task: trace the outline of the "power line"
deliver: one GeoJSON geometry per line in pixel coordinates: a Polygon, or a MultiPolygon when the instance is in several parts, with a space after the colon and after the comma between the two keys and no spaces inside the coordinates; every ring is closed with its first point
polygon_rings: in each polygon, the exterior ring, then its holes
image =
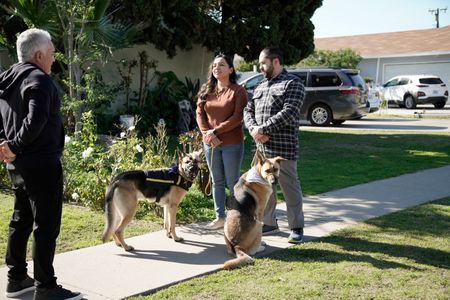
{"type": "Polygon", "coordinates": [[[439,17],[440,11],[446,12],[447,8],[447,7],[445,8],[438,8],[433,10],[429,10],[429,12],[435,15],[436,24],[436,28],[439,28],[439,17]]]}

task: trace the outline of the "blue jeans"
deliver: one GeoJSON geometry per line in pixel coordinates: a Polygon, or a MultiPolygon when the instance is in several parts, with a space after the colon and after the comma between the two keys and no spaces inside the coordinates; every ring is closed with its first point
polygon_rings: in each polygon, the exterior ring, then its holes
{"type": "Polygon", "coordinates": [[[240,170],[243,158],[244,150],[244,143],[238,144],[229,144],[221,145],[215,148],[213,148],[208,145],[204,144],[204,148],[207,162],[212,178],[212,195],[213,195],[216,217],[222,218],[226,217],[225,211],[226,195],[225,189],[227,186],[230,191],[230,197],[234,196],[233,188],[240,176],[240,170]]]}

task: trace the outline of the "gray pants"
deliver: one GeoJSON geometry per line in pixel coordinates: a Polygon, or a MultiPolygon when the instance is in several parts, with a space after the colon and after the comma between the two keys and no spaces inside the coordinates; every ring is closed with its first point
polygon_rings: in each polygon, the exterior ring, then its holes
{"type": "MultiPolygon", "coordinates": [[[[300,182],[297,171],[297,161],[288,160],[286,161],[282,161],[280,165],[280,174],[278,182],[280,186],[284,196],[287,208],[288,225],[290,229],[297,228],[304,228],[303,200],[300,182]]],[[[276,195],[277,185],[273,185],[273,192],[268,201],[264,214],[263,224],[272,226],[276,225],[276,208],[277,202],[276,195]]]]}

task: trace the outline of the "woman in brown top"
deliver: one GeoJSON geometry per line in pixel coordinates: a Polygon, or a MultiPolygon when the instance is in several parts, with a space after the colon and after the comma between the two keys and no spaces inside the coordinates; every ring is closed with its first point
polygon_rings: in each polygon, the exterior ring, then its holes
{"type": "Polygon", "coordinates": [[[223,227],[225,219],[226,187],[230,190],[230,198],[233,198],[233,187],[239,179],[244,150],[243,110],[247,102],[247,94],[245,89],[236,83],[237,77],[232,61],[227,55],[217,55],[210,66],[207,81],[199,91],[196,115],[197,123],[202,133],[207,163],[212,177],[212,191],[216,215],[216,219],[206,226],[210,229],[219,229],[223,227]]]}

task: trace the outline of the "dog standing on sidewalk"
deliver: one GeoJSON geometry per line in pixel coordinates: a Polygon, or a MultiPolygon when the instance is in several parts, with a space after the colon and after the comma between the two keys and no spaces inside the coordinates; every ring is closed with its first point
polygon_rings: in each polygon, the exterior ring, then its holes
{"type": "Polygon", "coordinates": [[[280,161],[285,160],[281,157],[266,159],[258,150],[256,153],[256,164],[247,172],[242,175],[234,187],[235,202],[232,209],[228,211],[224,229],[224,233],[227,250],[230,255],[236,255],[236,258],[226,261],[223,266],[224,269],[231,269],[239,267],[243,265],[252,263],[255,260],[250,256],[262,251],[266,248],[261,245],[262,235],[262,220],[264,211],[268,200],[272,192],[272,184],[276,184],[280,170],[280,161]]]}
{"type": "Polygon", "coordinates": [[[178,152],[178,166],[166,169],[128,171],[118,174],[112,181],[107,189],[105,197],[105,227],[102,237],[103,242],[107,242],[113,238],[117,246],[123,247],[125,251],[131,251],[135,249],[126,243],[123,236],[124,230],[134,217],[138,206],[138,199],[145,198],[155,201],[160,205],[164,207],[164,227],[169,238],[173,238],[176,242],[184,240],[175,233],[176,219],[176,212],[179,204],[191,186],[199,171],[200,155],[202,150],[186,154],[178,152]]]}

